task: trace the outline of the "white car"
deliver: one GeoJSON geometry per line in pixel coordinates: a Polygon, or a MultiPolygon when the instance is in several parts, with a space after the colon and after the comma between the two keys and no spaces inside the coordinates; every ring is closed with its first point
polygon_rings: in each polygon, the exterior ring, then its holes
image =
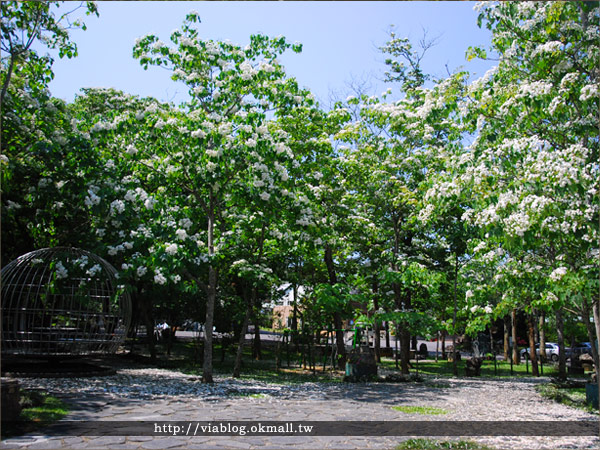
{"type": "MultiPolygon", "coordinates": [[[[559,348],[558,344],[554,343],[549,343],[545,343],[546,357],[550,359],[555,362],[559,360],[559,348]]],[[[520,351],[521,358],[530,358],[529,351],[529,346],[520,351]]],[[[540,344],[536,344],[536,353],[539,357],[540,353],[540,344]]]]}

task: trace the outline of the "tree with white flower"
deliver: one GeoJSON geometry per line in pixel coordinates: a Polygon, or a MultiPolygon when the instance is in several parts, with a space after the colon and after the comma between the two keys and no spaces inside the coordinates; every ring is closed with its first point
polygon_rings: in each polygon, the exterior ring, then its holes
{"type": "MultiPolygon", "coordinates": [[[[287,173],[295,156],[286,144],[286,135],[269,126],[270,114],[283,114],[310,100],[293,79],[288,79],[277,57],[287,49],[300,51],[301,46],[288,44],[284,38],[271,39],[262,35],[251,36],[249,45],[245,48],[231,43],[201,39],[195,26],[199,21],[198,14],[189,13],[181,29],[170,35],[174,46],[167,46],[155,36],[146,36],[138,40],[133,54],[145,68],[152,65],[164,67],[172,71],[174,81],[183,83],[189,88],[190,100],[178,107],[149,102],[144,110],[128,111],[99,119],[90,131],[93,137],[102,141],[115,166],[128,169],[132,175],[114,186],[126,195],[127,188],[135,192],[136,206],[144,215],[156,217],[156,223],[144,222],[134,229],[121,229],[127,234],[135,234],[134,239],[153,243],[145,248],[136,243],[132,252],[145,267],[152,267],[145,276],[152,276],[155,283],[167,283],[175,271],[202,288],[206,299],[203,381],[212,383],[212,333],[219,269],[227,259],[228,233],[236,223],[231,213],[240,201],[257,210],[276,208],[285,200],[287,173]],[[193,224],[183,233],[182,225],[186,220],[193,224]]],[[[111,223],[120,228],[128,223],[120,223],[120,214],[128,214],[120,200],[113,200],[111,223]]],[[[118,170],[107,166],[105,170],[118,170]]]]}
{"type": "MultiPolygon", "coordinates": [[[[498,65],[470,86],[469,95],[463,104],[465,120],[475,138],[464,158],[456,161],[448,179],[459,180],[460,189],[477,200],[462,217],[466,222],[487,232],[484,242],[490,250],[498,249],[505,252],[495,283],[513,293],[504,297],[529,314],[530,343],[533,347],[533,316],[539,311],[556,312],[558,324],[562,323],[563,307],[568,304],[582,311],[589,318],[591,308],[597,310],[598,297],[594,296],[582,303],[575,300],[575,283],[570,298],[563,289],[563,299],[555,302],[558,284],[568,272],[590,279],[597,278],[597,266],[591,256],[598,247],[598,131],[597,124],[599,100],[597,92],[600,56],[597,44],[599,9],[592,3],[481,3],[479,21],[492,31],[492,53],[498,56],[498,65]]],[[[564,374],[564,344],[559,324],[559,345],[561,349],[561,370],[564,374]]],[[[486,56],[486,49],[470,49],[470,56],[486,56]]]]}

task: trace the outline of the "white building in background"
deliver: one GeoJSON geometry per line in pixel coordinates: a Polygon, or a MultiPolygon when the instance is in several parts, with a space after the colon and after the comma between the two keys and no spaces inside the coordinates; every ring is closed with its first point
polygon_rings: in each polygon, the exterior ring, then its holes
{"type": "MultiPolygon", "coordinates": [[[[279,300],[273,303],[272,307],[273,317],[273,329],[291,328],[292,323],[294,304],[294,290],[292,284],[288,283],[279,287],[278,291],[283,293],[279,300]]],[[[297,286],[296,293],[296,302],[299,302],[301,298],[305,295],[306,290],[304,286],[297,286]]],[[[300,318],[297,319],[300,326],[300,318]]]]}

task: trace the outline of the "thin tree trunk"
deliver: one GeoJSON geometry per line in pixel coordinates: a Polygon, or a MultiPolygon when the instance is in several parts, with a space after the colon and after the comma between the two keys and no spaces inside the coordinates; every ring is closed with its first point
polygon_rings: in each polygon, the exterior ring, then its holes
{"type": "Polygon", "coordinates": [[[156,351],[156,345],[154,331],[154,321],[152,315],[151,307],[149,303],[146,299],[141,296],[139,299],[141,304],[142,314],[146,329],[146,333],[147,343],[150,354],[151,361],[156,361],[157,354],[156,351]]]}
{"type": "Polygon", "coordinates": [[[540,355],[543,361],[547,360],[546,348],[545,347],[546,343],[545,326],[545,311],[539,311],[538,330],[540,346],[540,355]]]}
{"type": "Polygon", "coordinates": [[[595,338],[595,330],[594,325],[591,324],[590,319],[590,313],[592,313],[588,304],[585,299],[583,302],[582,314],[582,318],[587,330],[588,338],[592,346],[592,355],[594,359],[594,362],[597,367],[599,355],[598,354],[598,350],[594,344],[595,338]]]}
{"type": "Polygon", "coordinates": [[[409,374],[410,362],[410,332],[402,326],[400,330],[400,354],[401,374],[409,374]]]}
{"type": "MultiPolygon", "coordinates": [[[[379,320],[374,320],[374,331],[375,335],[374,340],[374,347],[376,360],[377,364],[381,362],[381,339],[380,335],[381,325],[379,320]]],[[[374,307],[377,314],[379,308],[378,299],[376,298],[378,290],[378,285],[376,279],[373,283],[372,289],[374,296],[374,307]]]]}
{"type": "Polygon", "coordinates": [[[390,334],[389,325],[389,321],[386,321],[385,324],[385,334],[386,348],[390,349],[390,334]]]}
{"type": "Polygon", "coordinates": [[[441,338],[442,342],[441,343],[442,359],[446,360],[447,359],[446,348],[446,331],[444,330],[442,330],[441,334],[441,338]]]}
{"type": "Polygon", "coordinates": [[[456,343],[456,331],[457,309],[457,290],[458,268],[458,254],[455,254],[455,263],[454,286],[454,297],[453,320],[452,324],[453,328],[452,342],[453,348],[453,372],[454,376],[458,376],[457,358],[456,343]]]}
{"type": "Polygon", "coordinates": [[[297,315],[298,312],[297,307],[297,300],[298,288],[296,283],[294,283],[293,286],[293,308],[292,319],[291,328],[294,333],[291,334],[294,335],[297,330],[298,326],[297,315]]]}
{"type": "Polygon", "coordinates": [[[529,357],[531,362],[532,374],[534,376],[539,376],[538,366],[537,355],[535,347],[535,335],[534,331],[535,325],[535,321],[533,313],[528,314],[528,327],[529,349],[529,357]]]}
{"type": "Polygon", "coordinates": [[[5,95],[10,82],[14,66],[14,61],[15,57],[14,54],[11,54],[9,65],[7,69],[6,75],[2,88],[0,95],[0,104],[4,104],[5,95]]]}
{"type": "MultiPolygon", "coordinates": [[[[539,322],[539,314],[537,310],[533,309],[532,313],[534,326],[534,339],[536,343],[540,343],[539,332],[539,326],[538,328],[539,322]]],[[[541,347],[540,349],[540,354],[541,352],[541,347]]]]}
{"type": "Polygon", "coordinates": [[[251,312],[251,306],[248,302],[244,319],[241,328],[238,346],[236,353],[236,357],[232,377],[236,378],[240,377],[242,360],[243,350],[245,343],[245,337],[247,332],[249,320],[251,312]]]}
{"type": "Polygon", "coordinates": [[[214,308],[216,297],[216,286],[217,278],[216,271],[212,265],[209,266],[209,281],[206,310],[206,317],[204,329],[204,348],[203,369],[202,382],[207,383],[213,383],[213,334],[214,312],[214,308]]]}
{"type": "Polygon", "coordinates": [[[262,360],[262,349],[260,331],[258,315],[255,311],[254,316],[254,330],[253,351],[253,355],[256,360],[262,360]]]}
{"type": "MultiPolygon", "coordinates": [[[[346,353],[344,339],[344,332],[342,328],[342,321],[340,312],[334,312],[334,322],[338,359],[337,363],[338,369],[343,370],[345,369],[346,359],[346,353]]],[[[330,284],[333,285],[337,284],[337,277],[333,260],[332,250],[330,246],[326,245],[325,249],[324,260],[328,272],[330,284]]]]}
{"type": "Polygon", "coordinates": [[[557,343],[559,347],[559,363],[558,367],[559,371],[558,377],[563,380],[567,379],[566,362],[564,331],[564,324],[562,310],[559,306],[555,313],[557,332],[557,343]]]}
{"type": "MultiPolygon", "coordinates": [[[[596,343],[600,343],[600,298],[596,298],[593,304],[593,313],[596,335],[596,342],[592,341],[591,343],[593,349],[594,347],[595,349],[596,343]]],[[[595,362],[595,366],[596,384],[600,387],[600,360],[598,356],[599,351],[596,351],[594,362],[595,362]]],[[[598,400],[600,406],[600,388],[598,391],[598,400]]]]}
{"type": "MultiPolygon", "coordinates": [[[[204,351],[203,368],[202,383],[213,383],[213,335],[214,309],[216,300],[217,280],[217,273],[211,262],[209,269],[209,282],[207,288],[207,293],[206,316],[204,331],[204,351]]],[[[207,245],[209,258],[213,257],[215,253],[214,238],[215,219],[214,206],[214,198],[211,192],[209,203],[210,208],[208,216],[208,225],[207,229],[208,239],[207,245]]]]}
{"type": "Polygon", "coordinates": [[[518,353],[517,330],[517,324],[516,309],[513,308],[511,312],[511,322],[512,344],[512,356],[513,364],[520,365],[519,351],[518,353]]]}
{"type": "Polygon", "coordinates": [[[510,328],[511,321],[509,315],[505,315],[503,322],[503,353],[504,361],[508,361],[510,356],[510,333],[511,329],[510,328]]]}

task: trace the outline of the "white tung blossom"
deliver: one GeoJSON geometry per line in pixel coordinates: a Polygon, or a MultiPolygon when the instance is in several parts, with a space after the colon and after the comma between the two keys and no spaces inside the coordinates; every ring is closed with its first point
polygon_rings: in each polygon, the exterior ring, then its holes
{"type": "Polygon", "coordinates": [[[115,200],[110,204],[111,215],[113,215],[116,213],[122,213],[125,209],[125,203],[121,200],[115,200]]]}
{"type": "Polygon", "coordinates": [[[144,204],[146,208],[146,209],[151,210],[153,209],[156,202],[154,198],[153,197],[149,197],[145,200],[144,204]]]}
{"type": "Polygon", "coordinates": [[[508,235],[516,235],[522,237],[526,231],[530,228],[530,217],[526,214],[522,212],[518,212],[511,214],[508,218],[503,221],[507,227],[508,235]]]}
{"type": "Polygon", "coordinates": [[[589,84],[585,86],[581,89],[580,101],[586,101],[592,98],[597,97],[598,97],[598,86],[594,84],[589,84]]]}
{"type": "Polygon", "coordinates": [[[176,230],[177,239],[181,240],[185,240],[188,236],[186,230],[184,229],[180,229],[176,230]]]}
{"type": "Polygon", "coordinates": [[[193,222],[188,218],[184,218],[179,221],[179,225],[186,230],[187,230],[192,226],[193,222]]]}
{"type": "Polygon", "coordinates": [[[156,269],[155,272],[154,278],[154,282],[157,284],[163,285],[165,284],[167,280],[165,276],[162,273],[160,269],[156,269]]]}
{"type": "Polygon", "coordinates": [[[559,41],[550,41],[538,46],[534,51],[532,55],[533,56],[535,56],[541,53],[552,53],[560,50],[563,44],[559,41]]]}
{"type": "Polygon", "coordinates": [[[201,129],[199,129],[192,132],[191,131],[191,136],[194,138],[204,138],[206,137],[206,133],[201,129]]]}
{"type": "Polygon", "coordinates": [[[567,272],[567,271],[566,267],[560,267],[556,269],[550,274],[550,279],[554,281],[559,281],[567,272]]]}
{"type": "Polygon", "coordinates": [[[252,79],[253,76],[257,74],[257,72],[248,61],[244,61],[240,66],[241,73],[240,76],[243,80],[248,80],[252,79]]]}
{"type": "Polygon", "coordinates": [[[165,248],[165,252],[170,255],[175,255],[178,251],[178,245],[173,243],[174,244],[170,244],[165,248]]]}
{"type": "Polygon", "coordinates": [[[86,206],[90,207],[94,205],[98,205],[100,202],[101,198],[97,195],[90,189],[89,191],[88,189],[88,197],[87,195],[84,202],[86,206]]]}
{"type": "Polygon", "coordinates": [[[100,265],[98,264],[96,264],[86,271],[87,274],[91,276],[94,276],[102,271],[102,269],[100,265]]]}
{"type": "Polygon", "coordinates": [[[62,279],[67,277],[68,276],[68,272],[66,268],[64,266],[60,260],[59,262],[57,262],[55,266],[56,276],[57,279],[62,279]]]}

